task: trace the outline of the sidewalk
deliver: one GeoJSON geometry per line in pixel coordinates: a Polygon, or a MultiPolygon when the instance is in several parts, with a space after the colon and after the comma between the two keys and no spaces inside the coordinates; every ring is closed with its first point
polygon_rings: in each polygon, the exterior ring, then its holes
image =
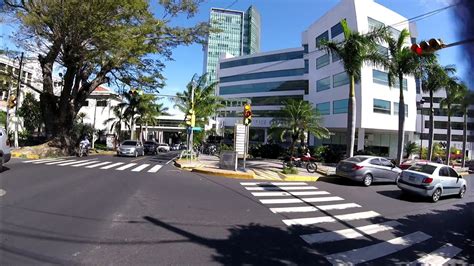
{"type": "Polygon", "coordinates": [[[296,168],[300,171],[296,175],[284,174],[282,172],[282,162],[278,160],[247,160],[246,165],[246,171],[240,168],[236,171],[220,169],[219,166],[219,157],[201,154],[196,162],[190,162],[185,159],[175,161],[176,165],[181,168],[188,169],[195,172],[205,173],[206,174],[222,176],[232,178],[265,180],[282,181],[315,181],[323,175],[316,173],[308,173],[304,168],[296,168]]]}

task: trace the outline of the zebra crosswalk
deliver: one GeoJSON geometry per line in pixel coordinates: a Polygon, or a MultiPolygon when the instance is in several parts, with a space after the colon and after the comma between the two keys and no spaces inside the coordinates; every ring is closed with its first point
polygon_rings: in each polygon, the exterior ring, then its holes
{"type": "Polygon", "coordinates": [[[56,159],[47,159],[33,160],[23,161],[23,163],[28,164],[40,164],[50,166],[58,167],[62,167],[66,166],[80,168],[91,169],[112,170],[121,171],[128,170],[132,172],[136,172],[157,173],[163,166],[162,164],[138,163],[115,162],[107,161],[102,161],[95,159],[70,159],[58,158],[56,159]]]}
{"type": "Polygon", "coordinates": [[[268,207],[272,213],[284,216],[283,223],[291,228],[294,233],[303,232],[298,236],[334,265],[351,265],[385,259],[411,265],[439,265],[447,263],[463,250],[448,243],[440,247],[427,233],[414,230],[409,233],[400,221],[384,219],[381,214],[371,210],[364,209],[364,207],[354,202],[348,202],[343,198],[321,190],[304,182],[241,182],[240,184],[250,193],[259,199],[259,202],[268,207]],[[406,258],[398,256],[405,254],[406,258]]]}

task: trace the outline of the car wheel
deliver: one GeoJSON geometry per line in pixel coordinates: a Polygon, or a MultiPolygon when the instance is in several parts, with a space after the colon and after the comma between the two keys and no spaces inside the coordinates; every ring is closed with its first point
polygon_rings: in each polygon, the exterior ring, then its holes
{"type": "Polygon", "coordinates": [[[369,186],[372,184],[373,180],[373,178],[371,174],[366,174],[365,176],[364,174],[363,180],[363,184],[368,187],[369,186]]]}
{"type": "Polygon", "coordinates": [[[0,159],[0,172],[4,171],[3,170],[3,159],[4,161],[3,156],[1,156],[0,159]]]}
{"type": "Polygon", "coordinates": [[[138,152],[136,150],[134,153],[134,157],[138,157],[138,152]]]}
{"type": "Polygon", "coordinates": [[[316,163],[312,162],[309,162],[306,167],[306,168],[309,173],[313,173],[317,170],[317,166],[316,163]]]}
{"type": "Polygon", "coordinates": [[[463,185],[460,190],[459,194],[458,195],[459,198],[463,198],[465,194],[466,190],[466,186],[464,185],[463,185]]]}
{"type": "Polygon", "coordinates": [[[397,184],[398,184],[401,176],[401,174],[400,174],[398,175],[397,176],[395,182],[397,184]]]}
{"type": "Polygon", "coordinates": [[[440,199],[442,192],[443,191],[439,188],[437,188],[433,193],[431,198],[432,202],[436,202],[440,199]]]}

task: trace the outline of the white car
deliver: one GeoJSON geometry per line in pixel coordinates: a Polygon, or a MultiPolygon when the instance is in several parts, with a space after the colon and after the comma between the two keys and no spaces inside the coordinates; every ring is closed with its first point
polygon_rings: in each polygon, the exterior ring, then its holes
{"type": "Polygon", "coordinates": [[[170,150],[170,146],[168,144],[164,143],[160,143],[159,145],[158,143],[157,150],[160,152],[169,152],[170,150]]]}
{"type": "Polygon", "coordinates": [[[9,145],[7,143],[7,136],[6,131],[2,128],[0,128],[0,173],[3,169],[3,164],[9,161],[11,157],[11,154],[9,145]]]}
{"type": "Polygon", "coordinates": [[[403,171],[398,181],[397,185],[402,191],[423,196],[430,197],[433,202],[437,202],[441,196],[450,195],[458,195],[461,199],[465,195],[467,187],[467,182],[451,167],[446,165],[428,162],[430,163],[417,163],[408,169],[403,171]]]}

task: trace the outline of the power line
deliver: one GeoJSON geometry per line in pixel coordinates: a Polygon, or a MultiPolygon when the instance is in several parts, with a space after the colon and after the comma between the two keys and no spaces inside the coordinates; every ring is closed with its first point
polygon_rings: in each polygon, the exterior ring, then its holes
{"type": "Polygon", "coordinates": [[[231,4],[226,7],[226,9],[228,9],[238,2],[238,0],[236,0],[231,3],[231,4]]]}

